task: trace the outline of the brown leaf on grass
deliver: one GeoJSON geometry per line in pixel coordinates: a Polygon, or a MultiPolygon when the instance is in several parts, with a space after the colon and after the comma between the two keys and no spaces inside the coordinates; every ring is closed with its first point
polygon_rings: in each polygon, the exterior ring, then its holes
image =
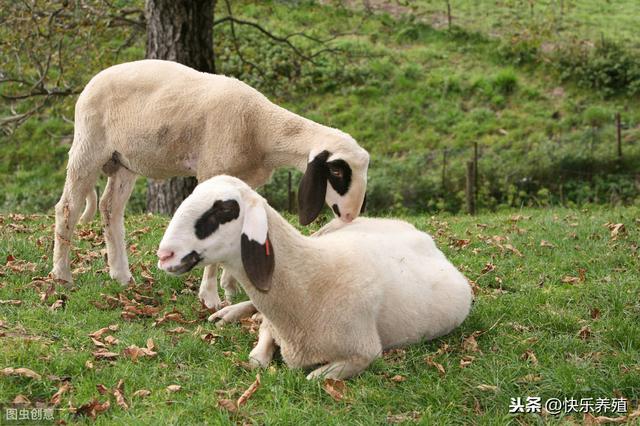
{"type": "Polygon", "coordinates": [[[470,365],[471,365],[475,358],[475,357],[467,355],[468,356],[463,356],[460,361],[460,368],[465,368],[470,365]]]}
{"type": "Polygon", "coordinates": [[[485,274],[494,271],[496,268],[494,264],[490,262],[488,262],[484,265],[486,266],[481,270],[481,274],[485,274]]]}
{"type": "Polygon", "coordinates": [[[73,413],[77,416],[87,416],[95,420],[97,415],[104,412],[110,408],[110,403],[108,400],[101,404],[97,399],[93,399],[92,401],[77,408],[71,407],[69,411],[73,413]]]}
{"type": "Polygon", "coordinates": [[[580,278],[578,277],[577,277],[566,275],[561,280],[562,283],[573,284],[580,282],[580,278]]]}
{"type": "Polygon", "coordinates": [[[152,338],[148,338],[146,342],[146,347],[148,351],[152,352],[155,348],[155,344],[152,338]]]}
{"type": "Polygon", "coordinates": [[[202,334],[200,335],[200,339],[210,344],[214,344],[217,338],[221,337],[222,336],[209,332],[208,333],[202,334]]]}
{"type": "Polygon", "coordinates": [[[585,425],[593,425],[613,423],[628,423],[637,418],[640,418],[640,405],[636,410],[624,416],[619,417],[595,416],[590,413],[585,413],[583,420],[585,425]]]}
{"type": "Polygon", "coordinates": [[[94,365],[92,361],[88,360],[85,363],[85,367],[88,369],[93,369],[94,367],[94,365]]]}
{"type": "Polygon", "coordinates": [[[42,376],[29,369],[25,368],[15,368],[7,367],[0,371],[1,374],[5,376],[18,376],[30,378],[40,380],[42,376]]]}
{"type": "Polygon", "coordinates": [[[13,399],[12,403],[13,405],[22,406],[28,406],[32,403],[31,402],[26,396],[19,394],[13,399]]]}
{"type": "Polygon", "coordinates": [[[121,407],[123,410],[128,410],[129,407],[125,400],[124,393],[124,382],[121,378],[117,384],[114,390],[113,389],[113,394],[116,399],[116,401],[117,405],[121,407]]]}
{"type": "Polygon", "coordinates": [[[396,348],[383,352],[383,357],[386,361],[391,362],[400,362],[405,360],[406,356],[406,350],[400,348],[396,348]]]}
{"type": "Polygon", "coordinates": [[[522,360],[529,361],[534,365],[538,365],[538,361],[537,358],[535,354],[531,349],[527,349],[522,355],[521,358],[522,360]]]}
{"type": "Polygon", "coordinates": [[[102,328],[88,335],[88,336],[96,339],[100,339],[101,336],[105,333],[110,331],[113,332],[117,331],[119,327],[117,324],[112,324],[114,325],[110,325],[107,327],[102,328]]]}
{"type": "Polygon", "coordinates": [[[323,383],[323,390],[331,396],[334,400],[338,402],[344,400],[344,394],[346,391],[346,385],[344,381],[340,380],[329,379],[325,379],[323,383]]]}
{"type": "Polygon", "coordinates": [[[421,413],[417,411],[411,411],[403,413],[395,414],[387,414],[386,422],[390,424],[395,424],[408,422],[411,423],[417,423],[421,418],[421,413]]]}
{"type": "Polygon", "coordinates": [[[476,338],[478,336],[482,333],[478,331],[476,331],[467,337],[463,339],[462,345],[462,349],[467,352],[480,352],[476,338]]]}
{"type": "Polygon", "coordinates": [[[110,345],[115,345],[119,343],[119,340],[113,336],[109,335],[104,338],[104,342],[110,345]]]}
{"type": "Polygon", "coordinates": [[[586,340],[590,337],[592,333],[590,327],[587,325],[585,325],[579,330],[578,335],[582,340],[586,340]]]}
{"type": "Polygon", "coordinates": [[[476,386],[477,389],[483,391],[497,391],[497,386],[485,384],[481,384],[481,385],[476,386]]]}
{"type": "Polygon", "coordinates": [[[128,357],[133,361],[136,362],[139,357],[149,357],[151,358],[156,356],[158,353],[153,351],[148,348],[149,347],[141,348],[135,345],[131,345],[123,350],[123,354],[128,357]]]}
{"type": "Polygon", "coordinates": [[[471,240],[469,239],[455,239],[453,240],[452,241],[452,245],[455,247],[462,249],[466,248],[471,242],[471,240]]]}
{"type": "Polygon", "coordinates": [[[595,308],[591,308],[590,313],[590,315],[592,319],[599,319],[601,314],[599,309],[594,307],[595,308]]]}
{"type": "Polygon", "coordinates": [[[57,300],[48,308],[52,311],[54,311],[61,308],[64,308],[65,304],[66,303],[64,299],[59,299],[57,300]]]}
{"type": "Polygon", "coordinates": [[[151,395],[151,391],[144,389],[140,389],[132,394],[132,397],[138,397],[143,398],[147,397],[151,395]]]}
{"type": "Polygon", "coordinates": [[[218,401],[218,407],[231,413],[235,413],[236,412],[238,408],[235,401],[228,399],[221,399],[219,400],[218,401]]]}
{"type": "Polygon", "coordinates": [[[120,355],[117,353],[108,351],[104,349],[102,349],[92,353],[92,354],[96,359],[105,360],[112,360],[118,357],[120,355]]]}
{"type": "Polygon", "coordinates": [[[96,387],[98,392],[102,395],[108,394],[109,390],[105,385],[101,384],[97,384],[96,387]]]}
{"type": "Polygon", "coordinates": [[[248,387],[238,399],[237,402],[237,406],[239,407],[245,404],[249,398],[251,398],[253,394],[257,391],[261,383],[260,377],[259,373],[258,375],[257,373],[255,381],[248,387]]]}
{"type": "Polygon", "coordinates": [[[170,330],[166,330],[167,333],[174,334],[180,334],[184,333],[188,331],[186,328],[182,327],[177,327],[175,328],[170,330]]]}
{"type": "Polygon", "coordinates": [[[586,269],[582,268],[579,268],[578,270],[578,274],[579,282],[585,282],[586,280],[586,269]]]}
{"type": "Polygon", "coordinates": [[[604,226],[608,228],[610,231],[610,236],[612,240],[617,240],[618,237],[623,234],[626,233],[626,229],[624,224],[622,223],[612,224],[614,223],[605,223],[604,226]]]}
{"type": "Polygon", "coordinates": [[[99,340],[98,340],[95,338],[92,337],[90,338],[92,342],[96,347],[101,348],[105,348],[106,346],[104,343],[99,340]]]}
{"type": "Polygon", "coordinates": [[[182,387],[181,385],[174,385],[176,384],[167,386],[167,391],[171,392],[175,392],[174,393],[179,391],[183,388],[182,387]]]}
{"type": "Polygon", "coordinates": [[[176,310],[166,313],[161,317],[156,319],[153,326],[159,325],[165,322],[171,321],[180,323],[185,324],[194,324],[198,320],[193,320],[189,321],[185,319],[182,313],[176,310]]]}
{"type": "Polygon", "coordinates": [[[442,364],[439,363],[434,361],[432,356],[429,356],[425,358],[425,363],[426,361],[427,365],[435,367],[438,371],[441,376],[444,376],[446,373],[444,368],[442,364]]]}
{"type": "Polygon", "coordinates": [[[532,374],[528,374],[518,379],[517,381],[521,383],[534,383],[538,382],[542,380],[542,378],[540,375],[532,374]]]}
{"type": "Polygon", "coordinates": [[[406,377],[405,377],[401,375],[396,375],[390,378],[390,380],[394,382],[399,383],[406,381],[406,377]]]}
{"type": "Polygon", "coordinates": [[[70,389],[70,385],[68,382],[64,382],[57,392],[52,396],[50,400],[50,404],[56,406],[60,404],[62,396],[65,393],[70,389]]]}
{"type": "Polygon", "coordinates": [[[7,305],[18,306],[22,304],[22,300],[0,300],[0,305],[7,305]]]}
{"type": "Polygon", "coordinates": [[[511,244],[505,244],[505,248],[513,253],[519,257],[523,257],[523,254],[511,244]]]}
{"type": "Polygon", "coordinates": [[[542,247],[555,248],[555,245],[545,240],[541,240],[540,245],[542,247]]]}

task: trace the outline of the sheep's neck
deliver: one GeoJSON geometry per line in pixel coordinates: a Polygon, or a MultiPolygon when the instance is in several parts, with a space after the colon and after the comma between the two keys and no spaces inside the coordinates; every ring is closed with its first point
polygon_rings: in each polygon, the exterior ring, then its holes
{"type": "MultiPolygon", "coordinates": [[[[309,274],[309,268],[303,267],[310,262],[323,263],[328,261],[328,253],[324,253],[321,247],[317,247],[313,239],[302,235],[275,211],[270,207],[266,205],[269,228],[269,235],[275,258],[275,265],[271,289],[266,293],[259,291],[250,284],[240,262],[235,265],[229,265],[234,275],[243,283],[243,287],[258,310],[262,313],[279,329],[287,329],[296,324],[300,323],[302,313],[306,311],[306,306],[314,302],[309,298],[308,283],[313,282],[313,278],[309,274]]],[[[316,264],[313,271],[324,271],[321,265],[316,264]]]]}
{"type": "Polygon", "coordinates": [[[331,133],[335,130],[312,121],[271,103],[269,108],[265,108],[260,121],[265,124],[260,127],[260,143],[264,150],[267,162],[274,168],[285,167],[295,167],[303,173],[306,169],[311,151],[325,149],[321,147],[331,139],[331,133]]]}

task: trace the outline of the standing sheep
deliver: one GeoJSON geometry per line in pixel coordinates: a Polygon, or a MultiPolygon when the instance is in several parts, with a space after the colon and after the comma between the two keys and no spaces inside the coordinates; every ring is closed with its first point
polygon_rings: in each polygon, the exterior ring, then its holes
{"type": "MultiPolygon", "coordinates": [[[[76,104],[74,138],[70,151],[63,194],[55,209],[56,217],[52,274],[59,279],[72,282],[69,256],[74,228],[79,220],[89,222],[95,213],[96,195],[94,188],[101,171],[108,176],[107,186],[100,201],[110,276],[126,285],[131,279],[126,252],[124,230],[124,209],[138,175],[159,179],[177,176],[196,176],[199,181],[223,173],[239,177],[255,188],[265,184],[276,167],[292,166],[305,172],[299,188],[300,221],[304,226],[314,220],[326,202],[340,218],[348,222],[358,216],[364,200],[369,156],[347,133],[312,122],[272,103],[258,91],[233,78],[199,72],[174,62],[155,60],[143,60],[113,66],[97,74],[85,87],[76,104]]],[[[207,267],[202,281],[199,297],[210,307],[219,306],[215,267],[207,267]]],[[[201,228],[204,233],[216,224],[202,222],[201,228]]],[[[227,298],[234,289],[225,287],[227,298]]],[[[222,282],[232,283],[228,276],[222,282]]]]}
{"type": "Polygon", "coordinates": [[[253,366],[268,366],[275,349],[274,342],[280,346],[283,359],[292,368],[318,367],[308,375],[309,379],[325,376],[336,379],[344,379],[360,373],[384,350],[442,336],[461,324],[470,311],[472,293],[468,282],[435,245],[431,237],[405,222],[387,219],[360,218],[347,225],[335,219],[325,230],[310,238],[301,235],[244,182],[230,176],[218,176],[200,184],[178,209],[167,229],[158,249],[159,268],[171,273],[181,274],[200,264],[206,265],[220,263],[238,279],[263,318],[257,345],[249,355],[253,366]],[[206,233],[198,233],[197,224],[204,220],[220,224],[206,233]]]}

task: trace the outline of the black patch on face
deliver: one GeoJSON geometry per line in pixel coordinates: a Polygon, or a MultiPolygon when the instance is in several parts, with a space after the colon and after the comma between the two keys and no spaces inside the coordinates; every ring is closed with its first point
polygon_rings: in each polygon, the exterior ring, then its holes
{"type": "Polygon", "coordinates": [[[205,212],[196,222],[195,227],[195,233],[198,239],[205,239],[217,230],[220,225],[229,222],[238,218],[240,209],[237,200],[227,200],[225,201],[217,200],[210,209],[205,212]]]}
{"type": "Polygon", "coordinates": [[[340,214],[339,206],[337,204],[333,204],[332,209],[335,214],[339,217],[341,217],[341,212],[340,214]]]}
{"type": "Polygon", "coordinates": [[[241,236],[241,257],[244,269],[251,283],[255,287],[260,291],[267,292],[271,287],[273,273],[275,265],[275,255],[268,234],[264,245],[249,239],[247,235],[243,233],[241,236]]]}
{"type": "Polygon", "coordinates": [[[349,189],[351,184],[352,170],[346,161],[339,159],[333,161],[327,162],[327,177],[331,185],[340,196],[345,195],[349,189]]]}
{"type": "Polygon", "coordinates": [[[169,268],[167,271],[176,274],[182,274],[187,272],[194,268],[203,258],[195,251],[193,251],[188,254],[184,256],[181,260],[179,265],[169,268]]]}

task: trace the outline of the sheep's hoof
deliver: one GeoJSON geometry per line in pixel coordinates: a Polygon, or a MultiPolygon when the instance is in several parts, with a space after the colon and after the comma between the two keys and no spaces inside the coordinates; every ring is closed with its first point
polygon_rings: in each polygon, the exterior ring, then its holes
{"type": "Polygon", "coordinates": [[[74,283],[73,282],[72,274],[69,270],[63,271],[57,270],[59,269],[54,268],[51,272],[52,277],[55,279],[64,281],[70,284],[74,283]]]}
{"type": "Polygon", "coordinates": [[[215,292],[208,293],[206,292],[200,292],[199,295],[199,300],[209,309],[215,309],[216,311],[222,309],[224,305],[221,301],[217,293],[215,292]]]}
{"type": "Polygon", "coordinates": [[[268,368],[269,362],[268,360],[262,359],[261,359],[259,355],[254,355],[250,354],[249,357],[249,367],[252,369],[264,369],[268,368]]]}
{"type": "Polygon", "coordinates": [[[110,277],[115,280],[119,282],[121,285],[126,286],[131,285],[135,285],[135,281],[133,277],[130,273],[129,271],[123,272],[118,272],[110,271],[110,277]]]}

